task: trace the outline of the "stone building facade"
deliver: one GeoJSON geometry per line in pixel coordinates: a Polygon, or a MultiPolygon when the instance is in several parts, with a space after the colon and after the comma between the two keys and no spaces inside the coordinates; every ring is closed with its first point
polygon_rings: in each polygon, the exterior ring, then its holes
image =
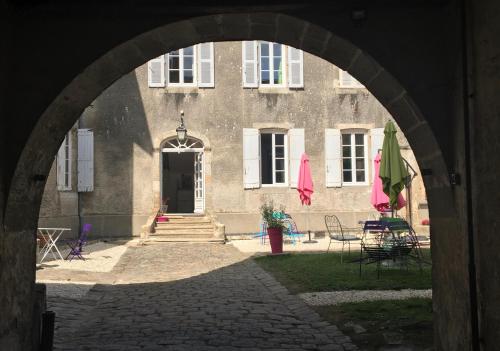
{"type": "MultiPolygon", "coordinates": [[[[382,144],[384,124],[392,118],[382,105],[357,81],[333,65],[315,56],[281,45],[263,42],[219,42],[202,44],[174,52],[143,65],[118,80],[91,104],[68,134],[49,175],[42,202],[39,226],[69,226],[75,231],[83,223],[93,223],[94,235],[105,237],[138,235],[147,218],[163,205],[170,213],[207,213],[225,225],[226,233],[251,233],[259,230],[259,207],[264,201],[272,199],[276,205],[283,205],[295,219],[300,229],[324,230],[324,214],[336,214],[348,227],[377,214],[370,203],[374,156],[382,144]],[[295,184],[301,152],[309,154],[315,192],[310,208],[301,206],[295,184]],[[188,135],[187,145],[179,145],[176,136],[182,110],[188,135]]],[[[420,175],[412,183],[412,217],[415,225],[427,218],[425,190],[420,175]]],[[[398,133],[403,155],[419,174],[416,161],[402,133],[398,133]]],[[[405,209],[399,214],[408,216],[405,209]]]]}

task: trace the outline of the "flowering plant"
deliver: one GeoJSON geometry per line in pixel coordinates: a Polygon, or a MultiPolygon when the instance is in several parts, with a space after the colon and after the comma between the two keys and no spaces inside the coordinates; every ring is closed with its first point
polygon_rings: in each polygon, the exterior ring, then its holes
{"type": "Polygon", "coordinates": [[[260,207],[260,211],[263,219],[267,224],[267,228],[277,228],[282,229],[286,228],[284,221],[285,216],[284,213],[284,207],[280,206],[279,210],[274,207],[273,201],[269,201],[271,202],[266,202],[260,207]]]}

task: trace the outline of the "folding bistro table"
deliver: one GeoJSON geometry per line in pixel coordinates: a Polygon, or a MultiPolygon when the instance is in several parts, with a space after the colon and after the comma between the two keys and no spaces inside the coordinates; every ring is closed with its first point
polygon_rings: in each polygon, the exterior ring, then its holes
{"type": "Polygon", "coordinates": [[[38,236],[44,241],[44,245],[40,251],[41,258],[39,263],[42,263],[50,251],[54,259],[58,260],[57,254],[61,260],[64,260],[57,246],[57,242],[61,236],[65,231],[70,231],[70,228],[38,228],[38,236]]]}

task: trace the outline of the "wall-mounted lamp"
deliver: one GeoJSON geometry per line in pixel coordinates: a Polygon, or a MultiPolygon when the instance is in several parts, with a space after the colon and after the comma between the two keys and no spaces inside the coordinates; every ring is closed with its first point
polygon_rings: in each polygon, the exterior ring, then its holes
{"type": "Polygon", "coordinates": [[[180,126],[176,129],[177,137],[177,138],[179,141],[180,142],[184,142],[187,136],[187,130],[185,127],[183,117],[184,117],[184,113],[185,112],[181,111],[180,116],[181,122],[180,126]]]}
{"type": "Polygon", "coordinates": [[[366,19],[366,11],[363,9],[353,9],[351,12],[351,19],[354,21],[362,21],[366,19]]]}

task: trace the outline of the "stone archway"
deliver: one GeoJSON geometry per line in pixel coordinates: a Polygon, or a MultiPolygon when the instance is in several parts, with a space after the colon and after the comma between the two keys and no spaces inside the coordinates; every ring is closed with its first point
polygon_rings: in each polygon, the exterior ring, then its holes
{"type": "MultiPolygon", "coordinates": [[[[433,232],[449,232],[450,228],[458,225],[453,219],[456,215],[452,191],[449,183],[447,167],[441,150],[425,117],[411,97],[397,79],[368,54],[355,45],[325,29],[300,19],[276,13],[254,13],[204,16],[170,24],[140,35],[109,51],[79,74],[73,80],[48,107],[38,121],[27,142],[19,159],[7,197],[5,216],[5,230],[20,239],[19,248],[9,250],[8,255],[33,254],[34,246],[32,235],[35,227],[44,186],[44,178],[48,172],[54,155],[65,133],[78,118],[85,107],[109,86],[123,75],[150,59],[168,51],[206,41],[214,41],[256,39],[281,42],[304,50],[331,62],[352,74],[372,92],[393,116],[405,134],[425,175],[424,180],[428,195],[433,228],[433,232]]],[[[447,268],[446,273],[442,273],[443,265],[451,263],[444,260],[447,251],[443,248],[450,244],[443,238],[433,236],[437,268],[434,277],[436,282],[447,282],[446,288],[436,283],[435,304],[442,317],[437,318],[437,332],[442,335],[447,327],[447,320],[457,318],[466,321],[468,316],[467,309],[455,311],[453,301],[443,297],[443,289],[454,289],[463,290],[462,257],[456,258],[451,264],[456,263],[459,268],[447,268]]],[[[13,272],[24,272],[25,284],[9,292],[12,296],[10,300],[15,306],[22,306],[24,301],[31,298],[33,293],[34,268],[14,267],[13,272]]],[[[468,335],[469,327],[464,325],[448,336],[444,344],[452,343],[453,335],[468,335]]],[[[21,324],[30,322],[30,312],[22,309],[22,313],[13,310],[11,315],[20,315],[21,324]]],[[[10,276],[6,273],[0,283],[6,282],[10,276]]],[[[467,303],[466,297],[462,302],[467,303]]]]}

